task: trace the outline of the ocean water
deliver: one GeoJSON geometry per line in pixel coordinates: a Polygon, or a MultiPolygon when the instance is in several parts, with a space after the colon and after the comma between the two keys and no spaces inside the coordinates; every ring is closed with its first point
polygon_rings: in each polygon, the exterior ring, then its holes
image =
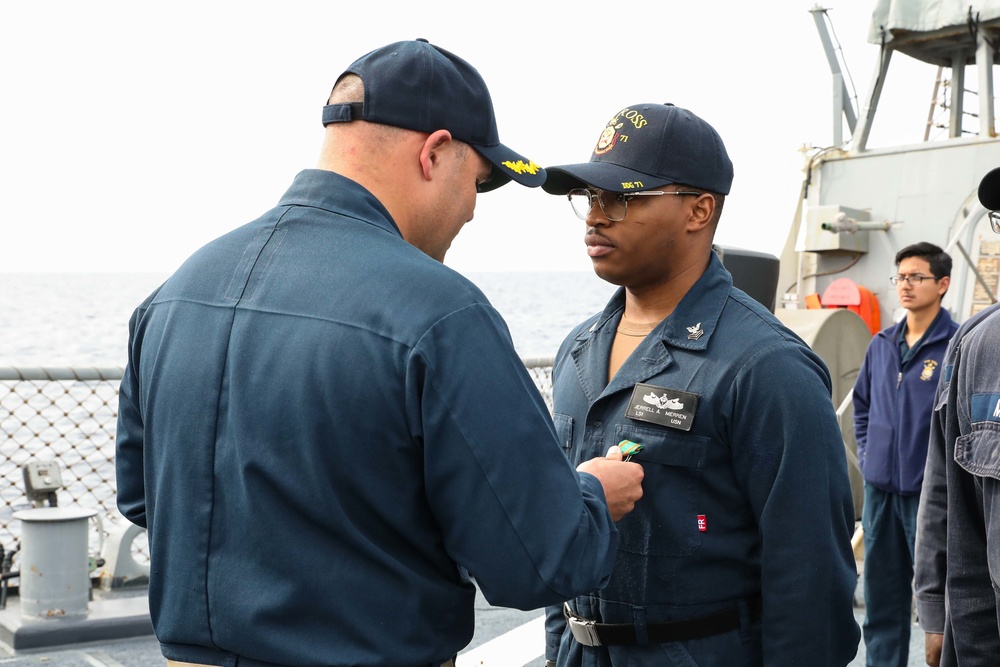
{"type": "MultiPolygon", "coordinates": [[[[96,367],[124,366],[127,359],[128,320],[134,308],[168,276],[164,273],[0,273],[0,366],[37,367],[83,366],[96,367]]],[[[552,357],[566,334],[575,325],[601,309],[616,289],[589,272],[485,272],[467,274],[484,292],[508,323],[515,347],[522,358],[552,357]]]]}

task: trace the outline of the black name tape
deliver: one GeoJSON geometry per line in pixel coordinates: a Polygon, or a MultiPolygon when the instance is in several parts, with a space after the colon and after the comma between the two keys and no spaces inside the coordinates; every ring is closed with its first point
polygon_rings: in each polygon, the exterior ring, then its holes
{"type": "Polygon", "coordinates": [[[691,431],[699,397],[695,394],[642,383],[636,383],[626,411],[626,418],[653,423],[680,430],[691,431]]]}

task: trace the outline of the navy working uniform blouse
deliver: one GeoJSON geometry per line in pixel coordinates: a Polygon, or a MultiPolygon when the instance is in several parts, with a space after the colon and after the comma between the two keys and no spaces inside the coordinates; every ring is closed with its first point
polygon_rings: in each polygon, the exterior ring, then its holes
{"type": "Polygon", "coordinates": [[[742,629],[702,639],[671,643],[589,648],[581,646],[566,629],[560,606],[549,608],[547,658],[564,667],[695,665],[844,667],[855,655],[861,634],[852,611],[857,572],[851,545],[855,517],[842,437],[833,406],[828,370],[820,358],[766,309],[732,285],[731,277],[713,252],[708,269],[669,316],[648,335],[608,383],[608,356],[624,306],[624,290],[619,290],[602,312],[577,327],[561,345],[554,367],[555,420],[559,437],[572,463],[585,460],[627,438],[645,447],[633,459],[644,466],[643,497],[619,523],[619,551],[609,586],[569,602],[574,614],[600,622],[634,624],[639,638],[648,624],[687,619],[737,605],[744,620],[742,629]],[[748,599],[762,597],[762,618],[751,623],[748,599]]]}
{"type": "Polygon", "coordinates": [[[129,362],[121,386],[117,449],[118,503],[126,518],[148,529],[151,556],[150,607],[154,629],[167,658],[218,665],[235,655],[285,665],[436,665],[456,654],[474,636],[474,579],[492,605],[535,609],[607,583],[617,543],[599,480],[572,468],[557,443],[549,412],[513,346],[503,319],[472,283],[406,242],[382,204],[360,185],[329,171],[301,172],[275,209],[203,247],[136,310],[130,322],[129,362]]]}

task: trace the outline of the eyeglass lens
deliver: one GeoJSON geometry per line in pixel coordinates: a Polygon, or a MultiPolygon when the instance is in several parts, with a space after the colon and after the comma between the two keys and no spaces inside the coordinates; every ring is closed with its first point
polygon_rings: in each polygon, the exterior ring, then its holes
{"type": "Polygon", "coordinates": [[[626,214],[627,202],[625,198],[618,193],[603,191],[594,192],[582,189],[578,189],[570,192],[568,196],[575,213],[581,220],[586,220],[590,213],[595,199],[608,220],[614,222],[623,220],[626,214]]]}
{"type": "Polygon", "coordinates": [[[904,276],[899,275],[890,277],[890,282],[894,285],[901,283],[905,283],[912,286],[921,284],[923,280],[932,279],[934,278],[931,276],[916,275],[904,276]]]}

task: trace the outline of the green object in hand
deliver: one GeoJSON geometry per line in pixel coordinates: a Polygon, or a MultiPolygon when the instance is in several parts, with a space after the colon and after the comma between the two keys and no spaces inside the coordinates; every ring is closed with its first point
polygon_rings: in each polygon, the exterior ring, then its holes
{"type": "Polygon", "coordinates": [[[624,457],[624,461],[628,461],[633,455],[640,453],[643,449],[643,445],[626,439],[621,441],[618,445],[624,457]]]}

